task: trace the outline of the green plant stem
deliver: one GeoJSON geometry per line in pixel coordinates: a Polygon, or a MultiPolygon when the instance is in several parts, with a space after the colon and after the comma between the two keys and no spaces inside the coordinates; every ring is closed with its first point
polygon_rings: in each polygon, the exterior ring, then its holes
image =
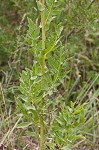
{"type": "MultiPolygon", "coordinates": [[[[44,115],[40,114],[40,150],[43,150],[44,146],[44,125],[43,116],[44,115]]],[[[42,52],[45,48],[45,10],[44,10],[42,11],[41,12],[41,17],[42,31],[42,52]]],[[[45,73],[44,69],[45,63],[45,59],[43,56],[41,59],[41,71],[42,75],[41,82],[41,87],[43,87],[44,83],[44,71],[45,73]]],[[[41,0],[42,6],[45,7],[45,0],[41,0]]]]}
{"type": "MultiPolygon", "coordinates": [[[[46,49],[45,48],[45,11],[44,9],[41,13],[41,17],[42,31],[42,50],[46,49]]],[[[45,9],[45,0],[41,0],[42,4],[42,5],[45,9]]]]}
{"type": "Polygon", "coordinates": [[[43,117],[44,116],[40,115],[40,150],[43,150],[44,146],[44,124],[43,117]]]}
{"type": "MultiPolygon", "coordinates": [[[[42,11],[41,12],[41,17],[42,31],[42,52],[45,48],[45,10],[44,10],[42,11]]],[[[41,87],[43,87],[44,81],[44,68],[45,62],[45,58],[42,57],[41,60],[41,70],[42,76],[41,83],[41,87]]],[[[42,6],[43,7],[45,8],[45,0],[41,0],[42,6]]]]}

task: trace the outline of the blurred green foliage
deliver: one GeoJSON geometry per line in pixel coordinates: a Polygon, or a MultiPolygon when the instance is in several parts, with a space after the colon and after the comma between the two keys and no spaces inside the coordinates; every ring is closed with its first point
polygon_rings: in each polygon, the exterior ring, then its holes
{"type": "MultiPolygon", "coordinates": [[[[97,89],[98,85],[98,80],[97,76],[99,69],[99,44],[98,46],[99,40],[99,8],[98,10],[99,2],[96,0],[46,0],[46,34],[49,39],[46,39],[49,47],[52,46],[54,41],[50,39],[55,39],[53,32],[56,31],[56,34],[59,34],[60,31],[62,36],[61,35],[60,41],[61,45],[60,50],[64,48],[65,59],[62,63],[63,69],[60,74],[59,79],[59,84],[57,89],[58,91],[58,95],[66,99],[67,105],[71,101],[78,101],[80,104],[84,101],[92,101],[89,110],[97,111],[97,107],[93,108],[93,105],[98,106],[94,102],[98,97],[98,93],[99,93],[97,89]]],[[[26,67],[32,68],[33,60],[33,47],[27,44],[27,34],[28,24],[27,17],[31,18],[35,25],[41,26],[40,21],[40,15],[36,1],[37,0],[1,0],[0,3],[0,80],[2,83],[3,93],[2,91],[0,97],[1,101],[1,105],[0,112],[1,112],[7,108],[8,112],[10,108],[11,113],[13,107],[15,110],[15,102],[14,97],[15,93],[19,92],[17,87],[19,83],[19,75],[22,70],[26,67]],[[4,108],[4,106],[5,105],[8,107],[4,108]],[[5,104],[3,98],[5,98],[5,104]]],[[[48,55],[50,61],[48,63],[50,69],[52,62],[54,68],[57,68],[58,62],[56,62],[57,56],[52,51],[51,55],[48,55]],[[53,56],[56,57],[54,60],[53,56]]],[[[40,49],[41,44],[40,42],[37,49],[40,49]]],[[[88,116],[89,119],[93,112],[88,116]]],[[[46,80],[50,79],[48,75],[46,80]]],[[[52,71],[52,76],[54,73],[52,71]]],[[[56,54],[59,56],[59,53],[56,54]]]]}
{"type": "MultiPolygon", "coordinates": [[[[89,80],[89,81],[97,74],[99,66],[98,60],[99,50],[98,41],[99,43],[99,29],[98,31],[99,23],[99,19],[98,1],[83,0],[77,1],[79,0],[65,0],[67,1],[61,0],[60,1],[54,0],[46,0],[46,6],[47,8],[45,13],[46,17],[46,36],[51,38],[50,39],[46,39],[49,44],[54,42],[51,39],[55,38],[53,32],[55,30],[57,35],[62,29],[62,38],[60,39],[62,49],[64,46],[65,53],[65,57],[66,61],[63,62],[64,69],[67,73],[64,79],[60,80],[60,85],[58,90],[66,97],[74,101],[78,94],[82,86],[89,80]]],[[[24,0],[2,0],[0,6],[0,60],[1,70],[7,72],[13,74],[11,80],[18,80],[19,72],[26,67],[31,68],[33,63],[33,56],[31,55],[32,49],[24,40],[24,36],[28,36],[26,35],[27,25],[27,17],[30,17],[37,26],[40,25],[40,13],[37,4],[35,0],[28,0],[30,1],[24,0]],[[9,62],[10,68],[6,66],[8,66],[8,60],[9,62]],[[12,67],[12,72],[8,72],[12,67]]],[[[1,72],[0,74],[1,78],[2,76],[1,72]]],[[[40,47],[40,42],[39,45],[40,47]]]]}

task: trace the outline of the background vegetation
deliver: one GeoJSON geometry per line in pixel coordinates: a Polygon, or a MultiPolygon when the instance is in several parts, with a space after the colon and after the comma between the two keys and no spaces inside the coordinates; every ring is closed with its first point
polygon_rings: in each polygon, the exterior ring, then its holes
{"type": "MultiPolygon", "coordinates": [[[[65,58],[63,62],[63,70],[62,74],[63,78],[60,78],[58,88],[57,104],[55,103],[55,107],[59,107],[58,105],[58,101],[60,97],[66,100],[66,104],[69,106],[71,101],[76,102],[76,105],[80,105],[85,102],[88,103],[85,114],[86,115],[86,119],[83,130],[83,135],[87,138],[82,140],[78,140],[73,143],[73,148],[77,149],[77,145],[82,150],[83,148],[88,149],[98,149],[98,136],[99,132],[98,129],[99,119],[98,121],[99,108],[98,101],[99,91],[98,87],[99,83],[99,44],[98,46],[99,38],[99,9],[98,11],[99,2],[94,0],[93,1],[87,0],[62,0],[56,1],[50,0],[46,0],[46,5],[48,9],[45,16],[49,15],[47,21],[47,27],[46,31],[47,37],[50,37],[50,43],[52,43],[51,39],[53,39],[53,33],[55,30],[57,34],[61,29],[61,46],[64,50],[65,58]]],[[[19,83],[20,73],[26,68],[32,68],[34,58],[32,54],[32,50],[30,45],[23,38],[27,36],[28,24],[27,17],[31,18],[31,19],[37,26],[40,25],[40,13],[37,4],[35,0],[4,0],[0,2],[0,68],[0,141],[10,150],[15,148],[18,149],[33,149],[33,146],[36,146],[38,141],[33,137],[32,128],[31,124],[20,124],[25,121],[21,117],[16,107],[15,97],[20,93],[18,89],[19,83]]],[[[58,64],[54,59],[50,58],[56,68],[58,64]]],[[[51,98],[55,98],[54,94],[51,98]]],[[[56,149],[60,149],[57,146],[56,149]]]]}

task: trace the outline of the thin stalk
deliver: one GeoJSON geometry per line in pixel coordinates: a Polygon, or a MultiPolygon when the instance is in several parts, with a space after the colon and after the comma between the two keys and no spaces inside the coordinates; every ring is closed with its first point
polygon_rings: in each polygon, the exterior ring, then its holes
{"type": "MultiPolygon", "coordinates": [[[[44,150],[44,125],[43,114],[40,114],[40,150],[44,150]]],[[[44,10],[42,11],[41,12],[41,17],[42,31],[42,52],[45,48],[45,10],[44,10]]],[[[44,74],[45,70],[44,69],[45,63],[45,59],[46,58],[42,57],[41,62],[41,71],[42,75],[41,82],[41,87],[43,87],[44,83],[44,74]]],[[[45,0],[41,0],[42,6],[43,7],[45,8],[45,0]]]]}
{"type": "Polygon", "coordinates": [[[44,116],[40,115],[40,150],[45,150],[43,149],[44,147],[44,124],[43,117],[44,116]]]}
{"type": "MultiPolygon", "coordinates": [[[[41,17],[42,31],[42,52],[45,48],[45,10],[44,10],[42,11],[41,12],[41,17]]],[[[42,57],[41,62],[41,70],[42,76],[41,83],[41,87],[43,87],[44,83],[44,69],[45,63],[45,59],[46,58],[42,57]]],[[[43,7],[45,8],[45,0],[41,0],[42,6],[43,7]]]]}
{"type": "MultiPolygon", "coordinates": [[[[41,17],[42,31],[42,50],[46,49],[45,48],[45,10],[41,11],[41,17]]],[[[45,8],[45,0],[41,0],[42,6],[43,7],[45,8]]]]}

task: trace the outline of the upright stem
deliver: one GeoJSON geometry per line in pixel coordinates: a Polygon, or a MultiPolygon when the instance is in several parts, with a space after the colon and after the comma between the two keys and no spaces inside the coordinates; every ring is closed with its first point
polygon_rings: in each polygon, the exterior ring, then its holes
{"type": "Polygon", "coordinates": [[[43,117],[44,116],[40,115],[40,150],[45,150],[43,149],[44,147],[44,124],[43,117]]]}
{"type": "MultiPolygon", "coordinates": [[[[40,150],[44,150],[44,125],[43,114],[40,114],[40,150]]],[[[42,31],[42,52],[45,48],[45,10],[44,10],[42,11],[41,12],[41,17],[42,31]]],[[[43,87],[44,83],[44,72],[45,60],[42,56],[41,63],[41,71],[42,75],[41,82],[41,87],[43,87]]],[[[41,0],[42,6],[43,7],[45,7],[45,0],[41,0]]]]}
{"type": "MultiPolygon", "coordinates": [[[[44,10],[42,11],[41,12],[41,18],[42,32],[42,52],[45,48],[45,10],[44,10]]],[[[41,72],[42,74],[41,85],[43,88],[44,80],[44,68],[45,64],[45,60],[42,56],[41,65],[41,72]]],[[[45,8],[45,0],[41,0],[42,6],[43,7],[45,8]]]]}
{"type": "MultiPolygon", "coordinates": [[[[42,31],[42,50],[46,49],[45,48],[45,11],[44,9],[41,13],[41,17],[42,31]]],[[[42,6],[43,7],[45,8],[45,0],[41,0],[42,6]]]]}

